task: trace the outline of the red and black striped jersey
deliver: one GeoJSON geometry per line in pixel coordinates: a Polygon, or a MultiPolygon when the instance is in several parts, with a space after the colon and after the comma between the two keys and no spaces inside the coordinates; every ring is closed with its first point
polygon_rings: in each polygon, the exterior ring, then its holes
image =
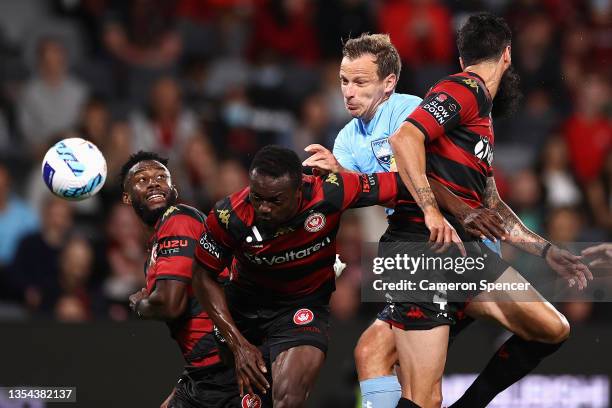
{"type": "MultiPolygon", "coordinates": [[[[405,119],[422,131],[425,136],[427,175],[439,181],[472,208],[482,207],[487,179],[493,175],[492,164],[493,158],[494,136],[491,117],[492,99],[482,79],[476,74],[469,72],[462,72],[442,79],[431,88],[419,106],[405,119]]],[[[417,216],[422,213],[415,202],[399,206],[390,218],[391,222],[407,215],[417,216]]]]}
{"type": "Polygon", "coordinates": [[[200,239],[195,258],[205,269],[218,273],[230,266],[230,282],[228,290],[247,294],[254,303],[288,304],[318,300],[327,302],[335,287],[333,266],[336,252],[336,238],[342,213],[347,209],[374,205],[393,206],[395,200],[409,196],[397,173],[360,174],[356,173],[334,173],[321,177],[303,176],[302,198],[296,216],[274,231],[264,231],[256,226],[254,209],[249,199],[248,187],[218,202],[207,217],[205,230],[200,239]]]}
{"type": "Polygon", "coordinates": [[[147,292],[151,294],[155,289],[157,282],[161,280],[177,280],[185,283],[188,297],[186,309],[180,317],[167,323],[170,329],[172,337],[176,340],[188,365],[198,367],[203,367],[218,363],[220,359],[213,335],[213,323],[198,302],[194,294],[191,284],[193,255],[199,238],[204,228],[205,216],[195,208],[182,204],[169,207],[154,227],[154,232],[149,240],[149,259],[145,267],[146,285],[147,292]]]}

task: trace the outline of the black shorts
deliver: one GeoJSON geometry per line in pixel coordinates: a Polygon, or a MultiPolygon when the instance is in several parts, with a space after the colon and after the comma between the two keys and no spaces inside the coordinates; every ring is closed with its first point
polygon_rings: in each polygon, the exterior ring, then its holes
{"type": "Polygon", "coordinates": [[[220,408],[231,408],[240,407],[242,400],[239,395],[239,392],[233,367],[225,366],[222,362],[213,366],[191,370],[187,369],[179,379],[175,387],[175,393],[169,405],[170,408],[197,408],[201,407],[220,408]]]}
{"type": "MultiPolygon", "coordinates": [[[[451,296],[447,293],[420,291],[413,293],[402,293],[401,299],[393,298],[378,315],[378,319],[404,330],[427,330],[442,325],[450,325],[452,336],[472,321],[465,313],[465,308],[471,299],[480,293],[479,285],[475,284],[476,288],[453,292],[451,296]],[[457,324],[457,330],[451,328],[457,324]]],[[[477,282],[483,279],[489,282],[493,282],[498,279],[509,266],[498,254],[487,247],[484,243],[477,241],[463,241],[468,257],[480,257],[485,265],[484,269],[471,275],[458,274],[453,271],[435,270],[420,271],[414,276],[421,276],[432,282],[477,282]]],[[[380,240],[379,256],[386,257],[393,257],[397,254],[403,255],[407,249],[425,253],[425,256],[435,256],[423,249],[422,243],[427,242],[429,236],[421,233],[406,232],[394,227],[389,227],[380,240]]],[[[457,250],[453,249],[450,255],[454,257],[461,257],[457,250]]]]}
{"type": "Polygon", "coordinates": [[[245,303],[231,297],[230,295],[227,303],[231,305],[231,312],[237,327],[247,340],[261,349],[264,354],[269,365],[273,363],[278,355],[284,351],[297,346],[308,345],[316,347],[326,354],[329,340],[329,320],[330,312],[328,304],[300,304],[296,301],[297,306],[286,306],[278,307],[268,306],[264,307],[245,303]]]}

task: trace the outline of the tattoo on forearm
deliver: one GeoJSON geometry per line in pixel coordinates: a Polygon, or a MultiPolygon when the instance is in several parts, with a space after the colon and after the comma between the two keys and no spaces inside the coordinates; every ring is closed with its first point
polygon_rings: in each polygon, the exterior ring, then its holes
{"type": "Polygon", "coordinates": [[[491,176],[487,181],[484,198],[485,206],[498,212],[504,223],[504,229],[509,233],[509,242],[514,245],[525,251],[535,255],[540,255],[548,242],[544,239],[527,228],[516,214],[511,210],[507,204],[502,201],[498,193],[494,180],[491,176]]]}
{"type": "Polygon", "coordinates": [[[417,202],[420,207],[423,210],[429,207],[433,207],[437,209],[438,208],[436,200],[431,187],[416,188],[417,198],[417,202]]]}

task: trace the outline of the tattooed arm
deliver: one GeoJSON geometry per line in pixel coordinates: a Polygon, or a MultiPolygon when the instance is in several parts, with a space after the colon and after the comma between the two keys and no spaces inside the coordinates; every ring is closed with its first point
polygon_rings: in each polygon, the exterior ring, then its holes
{"type": "Polygon", "coordinates": [[[587,277],[592,280],[593,276],[587,267],[581,262],[579,257],[573,255],[569,252],[556,246],[532,231],[525,226],[520,219],[500,197],[493,177],[488,177],[487,182],[484,200],[486,207],[498,212],[504,222],[504,227],[507,232],[506,241],[512,245],[524,251],[534,255],[543,257],[549,266],[559,274],[568,280],[570,286],[577,284],[580,290],[587,286],[587,277]]]}
{"type": "Polygon", "coordinates": [[[427,178],[426,173],[425,134],[410,122],[404,122],[400,128],[388,139],[393,151],[398,172],[403,182],[423,212],[426,226],[430,231],[430,241],[440,243],[461,242],[455,230],[446,220],[441,213],[427,178]]]}
{"type": "Polygon", "coordinates": [[[504,223],[504,228],[507,232],[506,241],[516,247],[524,251],[537,256],[542,256],[544,249],[551,243],[530,230],[524,225],[520,219],[500,197],[493,177],[489,177],[487,180],[484,199],[484,203],[486,207],[498,212],[504,223]]]}

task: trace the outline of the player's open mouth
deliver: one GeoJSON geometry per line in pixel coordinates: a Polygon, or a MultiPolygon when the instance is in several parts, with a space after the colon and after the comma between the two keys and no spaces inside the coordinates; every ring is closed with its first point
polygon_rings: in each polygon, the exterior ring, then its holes
{"type": "Polygon", "coordinates": [[[147,194],[146,201],[149,202],[153,202],[153,203],[157,202],[161,202],[165,201],[165,194],[161,192],[155,192],[148,195],[147,194]]]}

